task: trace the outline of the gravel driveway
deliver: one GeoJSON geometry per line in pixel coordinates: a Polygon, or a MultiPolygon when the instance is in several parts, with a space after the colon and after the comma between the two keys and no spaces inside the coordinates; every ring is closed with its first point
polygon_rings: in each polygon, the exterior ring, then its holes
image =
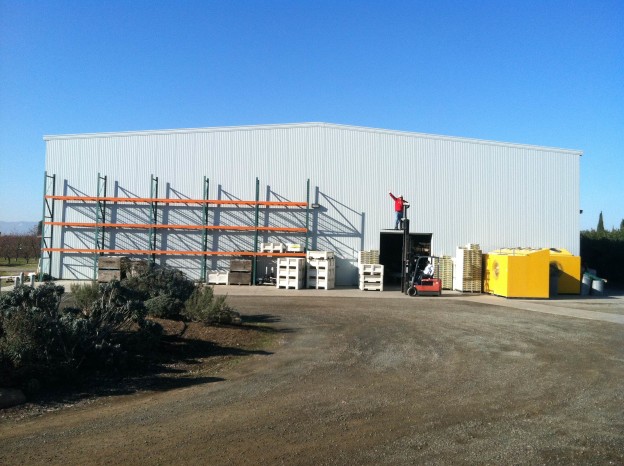
{"type": "MultiPolygon", "coordinates": [[[[87,406],[60,411],[29,420],[4,422],[0,427],[0,464],[181,464],[478,464],[624,464],[624,324],[521,309],[505,300],[470,299],[459,296],[436,298],[379,297],[370,292],[347,297],[292,292],[275,295],[230,295],[229,302],[246,315],[262,315],[268,324],[282,330],[268,354],[249,357],[197,385],[164,392],[105,398],[87,406]]],[[[624,299],[603,302],[606,314],[624,315],[624,299]]],[[[601,312],[590,306],[587,312],[601,312]]]]}

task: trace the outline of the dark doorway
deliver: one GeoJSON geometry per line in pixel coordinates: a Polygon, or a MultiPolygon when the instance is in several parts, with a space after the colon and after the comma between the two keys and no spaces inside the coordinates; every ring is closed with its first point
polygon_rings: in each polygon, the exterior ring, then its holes
{"type": "MultiPolygon", "coordinates": [[[[384,265],[384,285],[401,285],[403,232],[402,230],[391,230],[380,232],[380,263],[384,265]]],[[[428,233],[409,233],[411,253],[416,256],[421,255],[430,255],[432,234],[428,233]]]]}

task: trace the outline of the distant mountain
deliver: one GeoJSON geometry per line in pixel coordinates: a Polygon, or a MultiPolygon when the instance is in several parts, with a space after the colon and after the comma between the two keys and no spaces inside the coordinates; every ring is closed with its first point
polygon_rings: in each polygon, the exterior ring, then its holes
{"type": "Polygon", "coordinates": [[[12,222],[0,221],[0,233],[5,235],[17,233],[18,234],[27,233],[33,229],[39,222],[26,221],[18,222],[12,222]]]}

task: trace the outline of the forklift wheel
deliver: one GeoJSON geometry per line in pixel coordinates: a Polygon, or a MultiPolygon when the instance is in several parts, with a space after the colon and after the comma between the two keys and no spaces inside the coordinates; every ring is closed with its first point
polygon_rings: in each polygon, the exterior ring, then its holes
{"type": "Polygon", "coordinates": [[[409,288],[407,292],[408,295],[414,297],[412,296],[416,296],[418,293],[416,288],[412,286],[412,287],[409,288]]]}

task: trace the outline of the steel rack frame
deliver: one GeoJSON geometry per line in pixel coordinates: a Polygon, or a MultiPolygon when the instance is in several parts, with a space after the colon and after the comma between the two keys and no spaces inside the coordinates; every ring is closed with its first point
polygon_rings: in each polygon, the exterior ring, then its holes
{"type": "Polygon", "coordinates": [[[260,181],[256,178],[255,200],[220,200],[209,199],[209,178],[203,177],[203,199],[171,199],[158,197],[158,177],[152,174],[150,180],[150,198],[107,197],[107,177],[98,173],[97,196],[80,196],[56,195],[54,189],[55,177],[46,174],[44,192],[44,207],[43,228],[50,227],[50,237],[42,236],[41,251],[47,254],[49,271],[51,269],[53,252],[66,253],[87,253],[94,254],[94,279],[97,278],[98,258],[104,254],[124,254],[147,255],[153,263],[159,255],[201,256],[200,279],[205,282],[207,271],[207,256],[250,256],[253,260],[253,284],[256,284],[257,257],[306,257],[305,252],[272,253],[258,251],[260,232],[305,233],[305,247],[307,251],[309,239],[309,213],[310,179],[306,184],[306,202],[268,201],[260,201],[260,181]],[[200,251],[161,250],[157,249],[157,231],[162,229],[181,230],[202,230],[201,247],[200,251]],[[254,232],[254,244],[253,251],[208,251],[208,233],[213,230],[228,231],[254,232]],[[272,227],[259,225],[259,207],[292,207],[305,208],[305,227],[272,227]],[[210,206],[247,206],[254,207],[254,226],[239,226],[209,225],[210,206]],[[95,228],[93,249],[75,248],[55,248],[52,244],[52,232],[55,227],[95,228]],[[70,222],[54,221],[54,201],[79,201],[96,203],[96,222],[70,222]],[[198,205],[202,207],[202,225],[162,224],[158,222],[159,204],[170,205],[180,204],[191,205],[198,205]],[[112,229],[148,229],[148,249],[110,249],[105,246],[105,231],[112,229]],[[149,223],[136,224],[112,223],[106,221],[107,204],[135,204],[145,203],[149,204],[149,223]],[[48,179],[52,179],[52,190],[48,188],[48,179]]]}
{"type": "Polygon", "coordinates": [[[41,230],[41,254],[39,272],[39,280],[43,281],[45,272],[51,276],[52,258],[52,252],[48,250],[53,247],[53,238],[54,228],[50,223],[54,218],[54,201],[56,182],[56,175],[48,175],[46,170],[44,173],[44,197],[41,230]],[[44,271],[47,265],[47,272],[44,271]],[[48,253],[44,257],[44,252],[48,253]],[[44,260],[46,263],[44,267],[44,260]]]}

